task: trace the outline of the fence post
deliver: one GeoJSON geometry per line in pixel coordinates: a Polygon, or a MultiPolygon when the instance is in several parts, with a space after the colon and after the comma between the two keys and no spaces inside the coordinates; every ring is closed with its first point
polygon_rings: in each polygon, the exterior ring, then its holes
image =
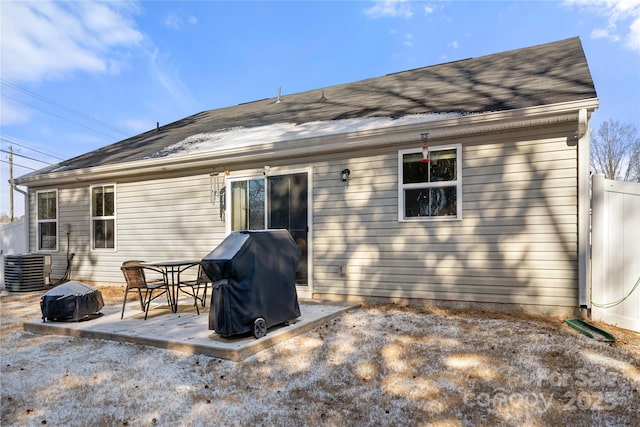
{"type": "MultiPolygon", "coordinates": [[[[595,174],[592,178],[592,212],[591,247],[591,258],[592,275],[590,295],[588,305],[591,309],[591,301],[603,301],[606,299],[604,293],[606,276],[605,273],[606,259],[605,244],[606,222],[605,178],[603,174],[595,174]]],[[[599,308],[593,306],[592,310],[599,311],[599,308]]]]}

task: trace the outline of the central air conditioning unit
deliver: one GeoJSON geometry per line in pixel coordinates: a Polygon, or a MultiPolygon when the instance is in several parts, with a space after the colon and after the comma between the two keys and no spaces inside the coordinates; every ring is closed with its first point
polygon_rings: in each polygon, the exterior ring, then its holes
{"type": "Polygon", "coordinates": [[[51,268],[51,256],[40,254],[25,254],[21,255],[5,255],[4,262],[5,287],[8,292],[23,292],[44,290],[49,287],[51,268]]]}

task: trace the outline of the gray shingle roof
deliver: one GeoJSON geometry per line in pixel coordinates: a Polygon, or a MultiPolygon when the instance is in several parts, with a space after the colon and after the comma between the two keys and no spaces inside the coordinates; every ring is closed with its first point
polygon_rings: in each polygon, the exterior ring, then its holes
{"type": "MultiPolygon", "coordinates": [[[[276,97],[219,109],[205,111],[71,159],[54,166],[57,170],[69,170],[143,159],[191,135],[235,127],[251,127],[282,122],[299,123],[370,117],[398,117],[414,114],[445,112],[472,113],[510,110],[594,98],[596,93],[580,40],[576,37],[547,44],[405,71],[370,79],[292,94],[284,94],[279,103],[276,97]]],[[[50,172],[52,167],[27,175],[32,176],[50,172]]]]}

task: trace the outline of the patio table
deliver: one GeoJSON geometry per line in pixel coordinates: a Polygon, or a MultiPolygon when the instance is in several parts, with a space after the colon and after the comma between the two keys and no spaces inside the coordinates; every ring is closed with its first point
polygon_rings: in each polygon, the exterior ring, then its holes
{"type": "Polygon", "coordinates": [[[178,294],[180,290],[180,274],[189,268],[200,264],[200,260],[187,259],[185,260],[165,260],[144,262],[139,265],[146,267],[152,267],[162,270],[164,278],[169,290],[169,294],[172,312],[176,313],[178,308],[178,294]]]}

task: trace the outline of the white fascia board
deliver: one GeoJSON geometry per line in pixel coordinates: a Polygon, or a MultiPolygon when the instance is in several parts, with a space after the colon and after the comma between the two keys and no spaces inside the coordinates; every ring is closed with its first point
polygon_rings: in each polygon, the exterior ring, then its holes
{"type": "Polygon", "coordinates": [[[477,113],[421,123],[407,124],[398,126],[289,140],[255,144],[249,147],[232,148],[191,154],[169,156],[93,167],[77,170],[64,171],[24,178],[15,179],[16,185],[39,186],[38,184],[55,185],[76,182],[90,182],[127,176],[167,172],[184,169],[205,168],[217,165],[251,161],[258,156],[263,160],[297,157],[304,155],[345,152],[357,149],[392,146],[414,140],[420,144],[420,134],[429,131],[429,141],[446,138],[567,122],[578,120],[580,109],[586,109],[590,113],[598,107],[598,98],[505,111],[477,113]]]}

